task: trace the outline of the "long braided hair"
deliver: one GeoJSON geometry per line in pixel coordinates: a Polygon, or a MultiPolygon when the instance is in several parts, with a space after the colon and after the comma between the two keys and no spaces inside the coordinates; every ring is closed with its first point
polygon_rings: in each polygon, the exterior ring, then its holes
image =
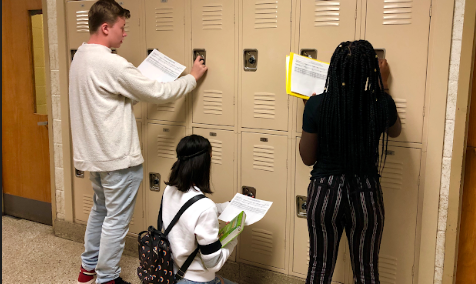
{"type": "MultiPolygon", "coordinates": [[[[388,135],[386,134],[389,118],[388,108],[379,106],[387,106],[387,97],[384,93],[383,84],[380,72],[378,58],[372,45],[365,39],[352,42],[342,42],[336,49],[332,56],[327,76],[323,100],[318,112],[318,141],[320,151],[325,151],[338,161],[341,168],[347,173],[363,175],[368,173],[369,169],[373,169],[382,159],[386,159],[386,151],[388,143],[388,135]],[[383,141],[379,156],[379,138],[383,131],[383,141]]],[[[379,173],[383,169],[379,167],[379,173]]]]}

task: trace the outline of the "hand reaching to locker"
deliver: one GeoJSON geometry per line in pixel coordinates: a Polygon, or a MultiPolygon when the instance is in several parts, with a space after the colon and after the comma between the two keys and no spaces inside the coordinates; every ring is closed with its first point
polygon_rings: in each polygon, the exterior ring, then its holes
{"type": "Polygon", "coordinates": [[[388,63],[386,59],[379,59],[379,66],[381,74],[382,80],[384,86],[382,87],[386,90],[388,90],[389,86],[388,85],[388,79],[390,75],[390,72],[388,63]]]}
{"type": "Polygon", "coordinates": [[[197,56],[195,60],[190,74],[193,75],[197,82],[200,79],[208,69],[208,67],[203,64],[201,60],[203,59],[199,56],[197,56]]]}

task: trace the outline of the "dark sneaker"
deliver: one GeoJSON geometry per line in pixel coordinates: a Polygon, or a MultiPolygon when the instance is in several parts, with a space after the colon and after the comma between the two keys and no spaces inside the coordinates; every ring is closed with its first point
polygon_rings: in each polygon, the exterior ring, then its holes
{"type": "Polygon", "coordinates": [[[93,284],[95,281],[95,277],[96,273],[95,270],[88,271],[81,266],[80,272],[78,278],[78,284],[93,284]]]}

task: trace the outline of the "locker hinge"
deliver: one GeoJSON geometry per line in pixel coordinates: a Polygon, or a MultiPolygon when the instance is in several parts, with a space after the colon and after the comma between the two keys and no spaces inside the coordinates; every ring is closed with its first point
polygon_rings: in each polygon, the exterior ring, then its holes
{"type": "Polygon", "coordinates": [[[415,267],[413,264],[412,269],[412,278],[414,275],[415,270],[414,272],[415,268],[415,267]]]}
{"type": "Polygon", "coordinates": [[[432,16],[432,4],[430,4],[429,15],[430,19],[432,16]]]}
{"type": "Polygon", "coordinates": [[[286,159],[286,167],[288,170],[288,159],[286,159]]]}
{"type": "Polygon", "coordinates": [[[356,6],[354,17],[355,21],[357,18],[358,13],[358,9],[356,6]]]}
{"type": "Polygon", "coordinates": [[[423,108],[423,117],[425,117],[425,105],[423,108]]]}
{"type": "Polygon", "coordinates": [[[419,174],[418,178],[417,185],[420,186],[420,177],[421,177],[419,174]]]}

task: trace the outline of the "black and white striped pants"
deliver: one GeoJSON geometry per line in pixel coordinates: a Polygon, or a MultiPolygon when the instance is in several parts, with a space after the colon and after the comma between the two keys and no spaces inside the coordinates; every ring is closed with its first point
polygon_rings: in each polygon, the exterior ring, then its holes
{"type": "Polygon", "coordinates": [[[310,246],[309,254],[310,258],[306,284],[330,284],[334,270],[340,240],[344,227],[349,244],[351,260],[355,283],[379,283],[378,257],[384,224],[384,206],[381,188],[378,177],[364,177],[340,175],[334,175],[312,180],[308,187],[307,210],[307,216],[310,246]]]}

